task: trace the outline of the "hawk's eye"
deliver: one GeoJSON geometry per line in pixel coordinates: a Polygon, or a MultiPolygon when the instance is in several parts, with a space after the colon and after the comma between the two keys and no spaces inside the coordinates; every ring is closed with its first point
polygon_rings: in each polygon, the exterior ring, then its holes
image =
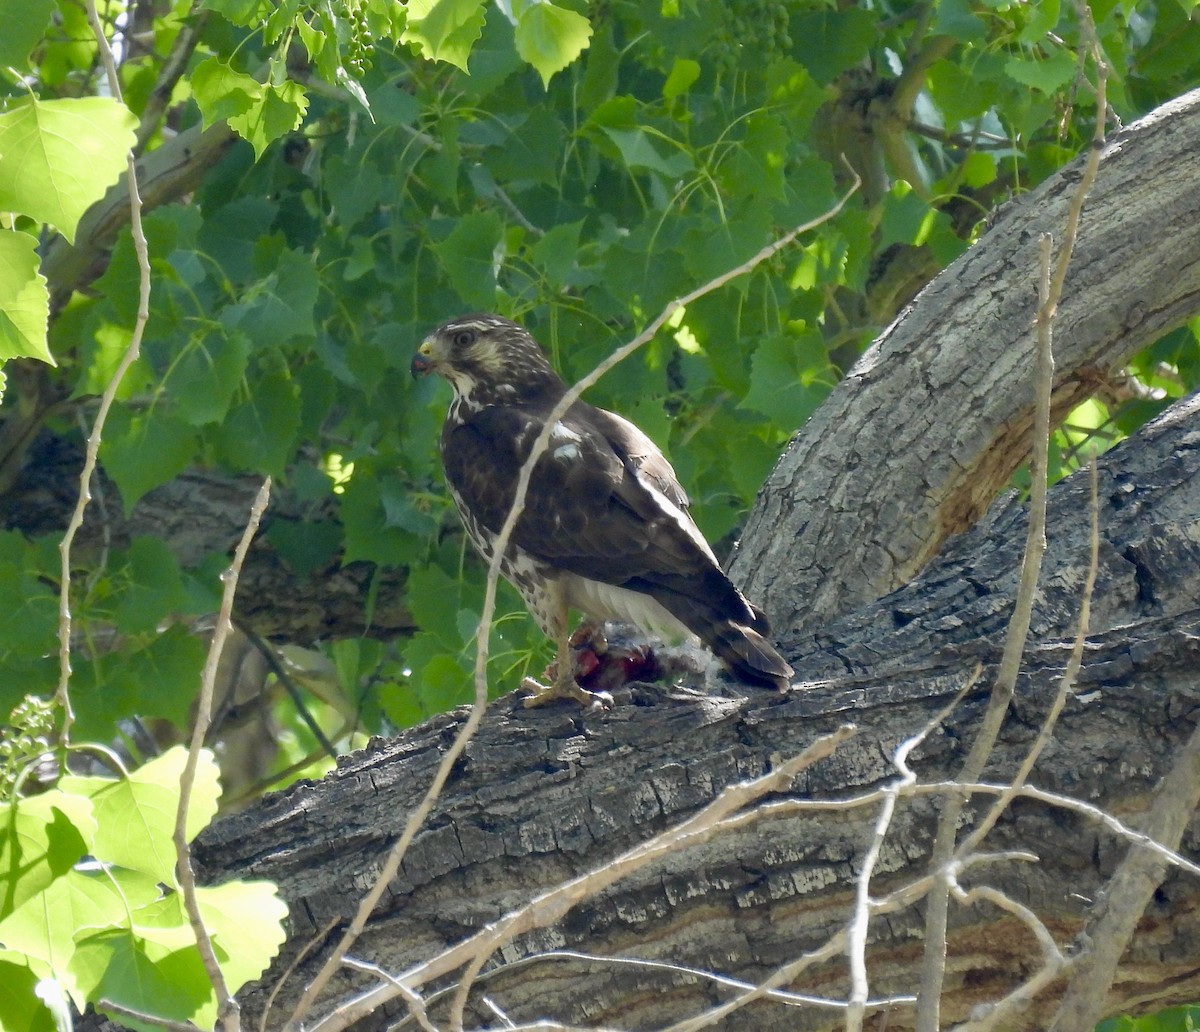
{"type": "Polygon", "coordinates": [[[463,348],[469,347],[475,341],[475,332],[468,330],[461,330],[454,335],[453,341],[456,347],[463,348]]]}

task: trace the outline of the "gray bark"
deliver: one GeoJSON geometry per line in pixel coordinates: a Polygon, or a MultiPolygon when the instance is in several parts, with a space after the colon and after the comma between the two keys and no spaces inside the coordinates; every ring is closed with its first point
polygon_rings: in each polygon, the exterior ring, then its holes
{"type": "MultiPolygon", "coordinates": [[[[731,569],[732,577],[770,614],[777,629],[791,634],[813,629],[904,584],[929,562],[947,538],[971,526],[1027,454],[1032,412],[1033,339],[1039,236],[1047,232],[1060,242],[1085,156],[1000,212],[983,238],[925,288],[851,371],[791,443],[759,495],[731,569]]],[[[1200,136],[1199,90],[1172,102],[1109,139],[1086,208],[1054,331],[1056,374],[1053,403],[1056,420],[1096,391],[1126,360],[1200,309],[1200,173],[1193,158],[1200,136]]]]}
{"type": "MultiPolygon", "coordinates": [[[[609,714],[585,715],[570,707],[525,712],[508,699],[494,703],[354,954],[399,973],[560,881],[596,867],[708,803],[726,784],[762,773],[847,720],[858,734],[795,785],[795,799],[843,799],[893,779],[890,754],[955,693],[978,661],[984,677],[913,759],[922,783],[954,776],[984,705],[1011,600],[1025,513],[1010,499],[959,540],[918,581],[812,636],[785,642],[801,686],[791,693],[632,686],[609,714]]],[[[662,961],[753,981],[820,944],[844,925],[878,805],[827,812],[768,816],[649,867],[575,907],[557,926],[515,938],[493,957],[470,1001],[469,1019],[484,1027],[496,1022],[480,1001],[485,993],[515,1022],[549,1018],[573,1025],[635,1029],[662,1027],[733,995],[704,975],[561,957],[525,960],[553,949],[662,961]]],[[[1133,826],[1197,722],[1200,559],[1200,406],[1194,398],[1105,458],[1100,476],[1102,546],[1093,625],[1079,686],[1032,778],[1037,786],[1103,807],[1133,826]]],[[[197,851],[209,877],[266,877],[278,881],[291,904],[291,936],[285,953],[244,1002],[252,1022],[283,967],[332,919],[348,917],[465,716],[458,711],[348,758],[324,782],[298,786],[210,829],[197,851]]],[[[969,869],[962,883],[995,885],[1035,911],[1064,950],[1080,936],[1128,842],[1080,814],[1020,798],[983,848],[1028,850],[1037,861],[1002,860],[969,869]]],[[[1052,491],[1051,537],[1024,675],[986,777],[1004,782],[1037,733],[1063,665],[1086,558],[1086,477],[1081,474],[1052,491]]],[[[1200,997],[1200,879],[1172,872],[1158,890],[1104,1004],[1105,1013],[1148,1010],[1200,997]]],[[[943,1021],[956,1021],[1010,989],[1037,967],[1040,954],[1032,935],[1010,915],[981,905],[953,908],[943,1021]]],[[[872,921],[868,957],[872,996],[904,995],[916,986],[923,918],[919,904],[872,921]]],[[[923,873],[939,797],[919,795],[900,804],[872,889],[877,898],[923,873]]],[[[841,1028],[840,1012],[763,1000],[727,1017],[720,1028],[761,1030],[841,1028]]],[[[796,991],[846,998],[846,962],[838,956],[788,987],[796,991]]],[[[1007,1028],[1045,1028],[1062,986],[1037,997],[1007,1028]]],[[[316,963],[310,958],[286,983],[267,1027],[278,1027],[316,963]]],[[[870,1019],[891,1029],[911,1027],[912,1007],[896,1003],[870,1019]]],[[[348,972],[335,982],[332,999],[374,983],[348,972]]],[[[1193,816],[1182,849],[1196,851],[1200,824],[1193,816]]],[[[988,803],[978,796],[966,809],[973,823],[988,803]]],[[[361,1027],[385,1027],[381,1015],[361,1027]]]]}

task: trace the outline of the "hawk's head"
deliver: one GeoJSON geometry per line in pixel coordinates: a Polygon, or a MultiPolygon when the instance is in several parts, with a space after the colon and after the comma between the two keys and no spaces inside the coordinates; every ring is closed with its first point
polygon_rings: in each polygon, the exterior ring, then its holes
{"type": "Polygon", "coordinates": [[[411,370],[414,377],[434,372],[451,382],[457,396],[483,404],[514,401],[534,395],[543,395],[548,390],[561,392],[563,384],[530,334],[514,322],[493,314],[471,314],[451,320],[430,333],[421,343],[411,362],[411,370]]]}

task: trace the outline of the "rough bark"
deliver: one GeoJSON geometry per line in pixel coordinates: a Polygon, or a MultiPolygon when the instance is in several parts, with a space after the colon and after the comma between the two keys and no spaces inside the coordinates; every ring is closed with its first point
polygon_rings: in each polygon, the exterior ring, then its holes
{"type": "MultiPolygon", "coordinates": [[[[761,492],[730,571],[784,633],[801,633],[886,594],[912,578],[951,536],[971,526],[1027,454],[1032,407],[1031,377],[1038,239],[1045,232],[1061,240],[1083,157],[1001,212],[983,238],[933,281],[873,346],[792,441],[761,492]]],[[[1109,138],[1088,202],[1054,331],[1057,370],[1052,404],[1057,420],[1086,398],[1132,355],[1200,309],[1200,172],[1191,158],[1200,139],[1200,92],[1192,92],[1109,138]]]]}
{"type": "MultiPolygon", "coordinates": [[[[958,541],[918,581],[812,637],[787,642],[802,687],[783,697],[767,692],[634,686],[609,714],[583,715],[573,708],[520,711],[509,698],[494,704],[354,954],[398,973],[562,880],[596,867],[709,802],[726,784],[762,773],[845,721],[858,725],[857,736],[805,776],[784,799],[843,799],[890,781],[892,750],[952,697],[977,662],[985,669],[977,686],[914,756],[921,782],[938,782],[956,772],[987,698],[988,672],[999,653],[1024,526],[1022,509],[1010,500],[958,541]]],[[[469,1020],[488,1026],[496,1019],[479,1001],[484,993],[517,1023],[546,1017],[586,1027],[657,1028],[703,1010],[735,992],[697,974],[561,957],[523,960],[554,949],[663,961],[756,981],[844,927],[877,805],[833,811],[767,815],[639,872],[575,908],[556,926],[515,938],[493,957],[470,1001],[469,1020]]],[[[1200,563],[1200,404],[1193,398],[1104,459],[1100,478],[1102,545],[1093,627],[1078,688],[1032,778],[1037,786],[1103,807],[1136,828],[1158,779],[1171,767],[1197,723],[1200,563]]],[[[279,882],[292,907],[290,942],[268,977],[244,998],[252,1022],[285,965],[330,920],[345,919],[426,786],[442,752],[464,718],[451,713],[352,757],[322,783],[301,785],[211,829],[197,850],[209,876],[269,877],[279,882]]],[[[1078,813],[1019,798],[983,848],[1028,850],[1037,861],[1000,860],[970,868],[961,881],[995,886],[1034,910],[1064,949],[1078,937],[1129,842],[1078,813]]],[[[1037,733],[1069,649],[1062,639],[1074,616],[1085,563],[1086,485],[1078,475],[1052,491],[1051,538],[1024,675],[986,778],[1004,782],[1037,733]]],[[[1173,872],[1159,888],[1104,1004],[1105,1013],[1148,1010],[1200,996],[1200,878],[1173,872]]],[[[1007,913],[981,905],[953,909],[943,1020],[954,1021],[1012,988],[1039,965],[1040,951],[1030,932],[1007,913]]],[[[868,961],[872,996],[911,993],[921,953],[922,911],[918,904],[871,921],[868,961]]],[[[935,794],[901,802],[871,889],[877,898],[922,874],[939,799],[935,794]]],[[[841,1028],[837,1010],[767,1000],[731,1014],[719,1027],[760,1030],[841,1028]]],[[[795,991],[846,998],[846,963],[839,955],[788,986],[795,991]]],[[[1062,984],[1036,997],[1006,1028],[1046,1028],[1062,984]]],[[[315,965],[310,958],[286,982],[268,1027],[278,1027],[315,965]]],[[[900,1002],[873,1014],[873,1027],[910,1028],[912,1008],[900,1002]]],[[[349,972],[335,983],[335,998],[373,982],[349,972]]],[[[1193,818],[1184,836],[1183,852],[1200,847],[1200,822],[1193,818]]],[[[976,821],[987,801],[977,796],[966,811],[976,821]]],[[[384,1028],[383,1015],[361,1027],[384,1028]]]]}

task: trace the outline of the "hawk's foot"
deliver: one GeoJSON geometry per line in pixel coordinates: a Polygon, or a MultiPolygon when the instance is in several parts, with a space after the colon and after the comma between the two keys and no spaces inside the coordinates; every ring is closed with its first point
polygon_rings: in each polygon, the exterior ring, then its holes
{"type": "Polygon", "coordinates": [[[549,685],[544,685],[530,677],[524,677],[520,687],[531,694],[523,700],[524,707],[530,708],[544,706],[558,699],[565,699],[574,701],[589,711],[610,710],[614,705],[612,696],[606,692],[591,692],[581,687],[573,677],[563,679],[555,678],[549,685]]]}

